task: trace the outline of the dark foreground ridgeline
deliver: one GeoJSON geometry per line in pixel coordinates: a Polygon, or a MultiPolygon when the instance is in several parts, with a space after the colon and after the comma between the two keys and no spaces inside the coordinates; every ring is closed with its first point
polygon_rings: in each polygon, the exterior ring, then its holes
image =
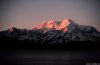
{"type": "Polygon", "coordinates": [[[10,31],[10,29],[5,31],[0,32],[0,48],[3,49],[60,49],[75,50],[99,50],[100,48],[99,49],[100,43],[100,31],[99,33],[96,29],[92,28],[84,29],[79,29],[73,30],[69,32],[64,32],[60,30],[59,31],[57,30],[44,31],[42,30],[33,30],[21,29],[13,28],[13,31],[10,31]]]}

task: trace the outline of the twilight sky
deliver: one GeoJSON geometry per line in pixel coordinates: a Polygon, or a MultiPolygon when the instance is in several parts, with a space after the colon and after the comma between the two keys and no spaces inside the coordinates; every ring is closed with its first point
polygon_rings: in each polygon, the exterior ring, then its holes
{"type": "Polygon", "coordinates": [[[0,0],[0,31],[8,29],[12,27],[23,28],[31,29],[35,26],[43,22],[43,21],[54,20],[60,20],[60,21],[66,18],[68,18],[74,21],[79,24],[84,25],[89,25],[93,26],[99,30],[100,32],[100,0],[0,0]]]}

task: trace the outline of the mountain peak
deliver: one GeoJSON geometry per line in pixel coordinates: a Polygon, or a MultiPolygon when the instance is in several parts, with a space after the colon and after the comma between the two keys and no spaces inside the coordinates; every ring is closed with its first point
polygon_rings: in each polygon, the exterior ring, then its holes
{"type": "Polygon", "coordinates": [[[12,27],[8,30],[11,32],[15,30],[13,29],[17,29],[15,27],[12,27]]]}
{"type": "Polygon", "coordinates": [[[64,19],[66,20],[61,21],[61,24],[57,26],[56,25],[56,30],[62,30],[66,32],[67,30],[67,25],[68,27],[70,23],[69,19],[64,19]]]}
{"type": "Polygon", "coordinates": [[[70,20],[66,18],[67,19],[65,19],[62,21],[53,21],[55,20],[49,21],[43,22],[43,23],[35,27],[34,29],[42,29],[47,28],[49,30],[50,29],[61,30],[66,32],[67,31],[67,27],[70,23],[70,20]]]}

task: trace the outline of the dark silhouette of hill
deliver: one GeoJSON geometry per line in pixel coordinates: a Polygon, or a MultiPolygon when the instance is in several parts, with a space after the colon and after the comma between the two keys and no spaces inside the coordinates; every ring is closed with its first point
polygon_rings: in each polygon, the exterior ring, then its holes
{"type": "Polygon", "coordinates": [[[9,29],[5,31],[0,32],[0,42],[1,40],[0,44],[1,48],[8,48],[15,49],[13,48],[17,49],[15,48],[20,49],[20,48],[23,49],[51,49],[49,48],[56,49],[72,49],[72,50],[76,49],[80,50],[78,49],[99,49],[98,45],[100,45],[100,32],[97,31],[94,27],[90,26],[79,25],[71,21],[71,23],[68,27],[67,26],[68,30],[69,31],[65,32],[61,30],[53,30],[45,31],[41,29],[35,30],[36,29],[32,30],[22,29],[18,29],[14,27],[11,29],[13,30],[9,29]]]}

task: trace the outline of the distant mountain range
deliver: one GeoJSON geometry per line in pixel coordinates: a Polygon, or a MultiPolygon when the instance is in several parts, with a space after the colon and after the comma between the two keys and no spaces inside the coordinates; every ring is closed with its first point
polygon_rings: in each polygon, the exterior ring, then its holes
{"type": "Polygon", "coordinates": [[[81,41],[100,41],[100,32],[95,29],[94,27],[90,26],[79,25],[71,20],[67,19],[66,19],[62,21],[50,21],[44,22],[41,24],[35,27],[31,30],[25,29],[18,29],[14,27],[11,28],[7,30],[0,32],[0,39],[4,42],[6,41],[7,43],[7,41],[11,43],[20,42],[25,43],[29,44],[27,43],[36,44],[60,44],[65,43],[67,44],[68,42],[81,41]]]}

